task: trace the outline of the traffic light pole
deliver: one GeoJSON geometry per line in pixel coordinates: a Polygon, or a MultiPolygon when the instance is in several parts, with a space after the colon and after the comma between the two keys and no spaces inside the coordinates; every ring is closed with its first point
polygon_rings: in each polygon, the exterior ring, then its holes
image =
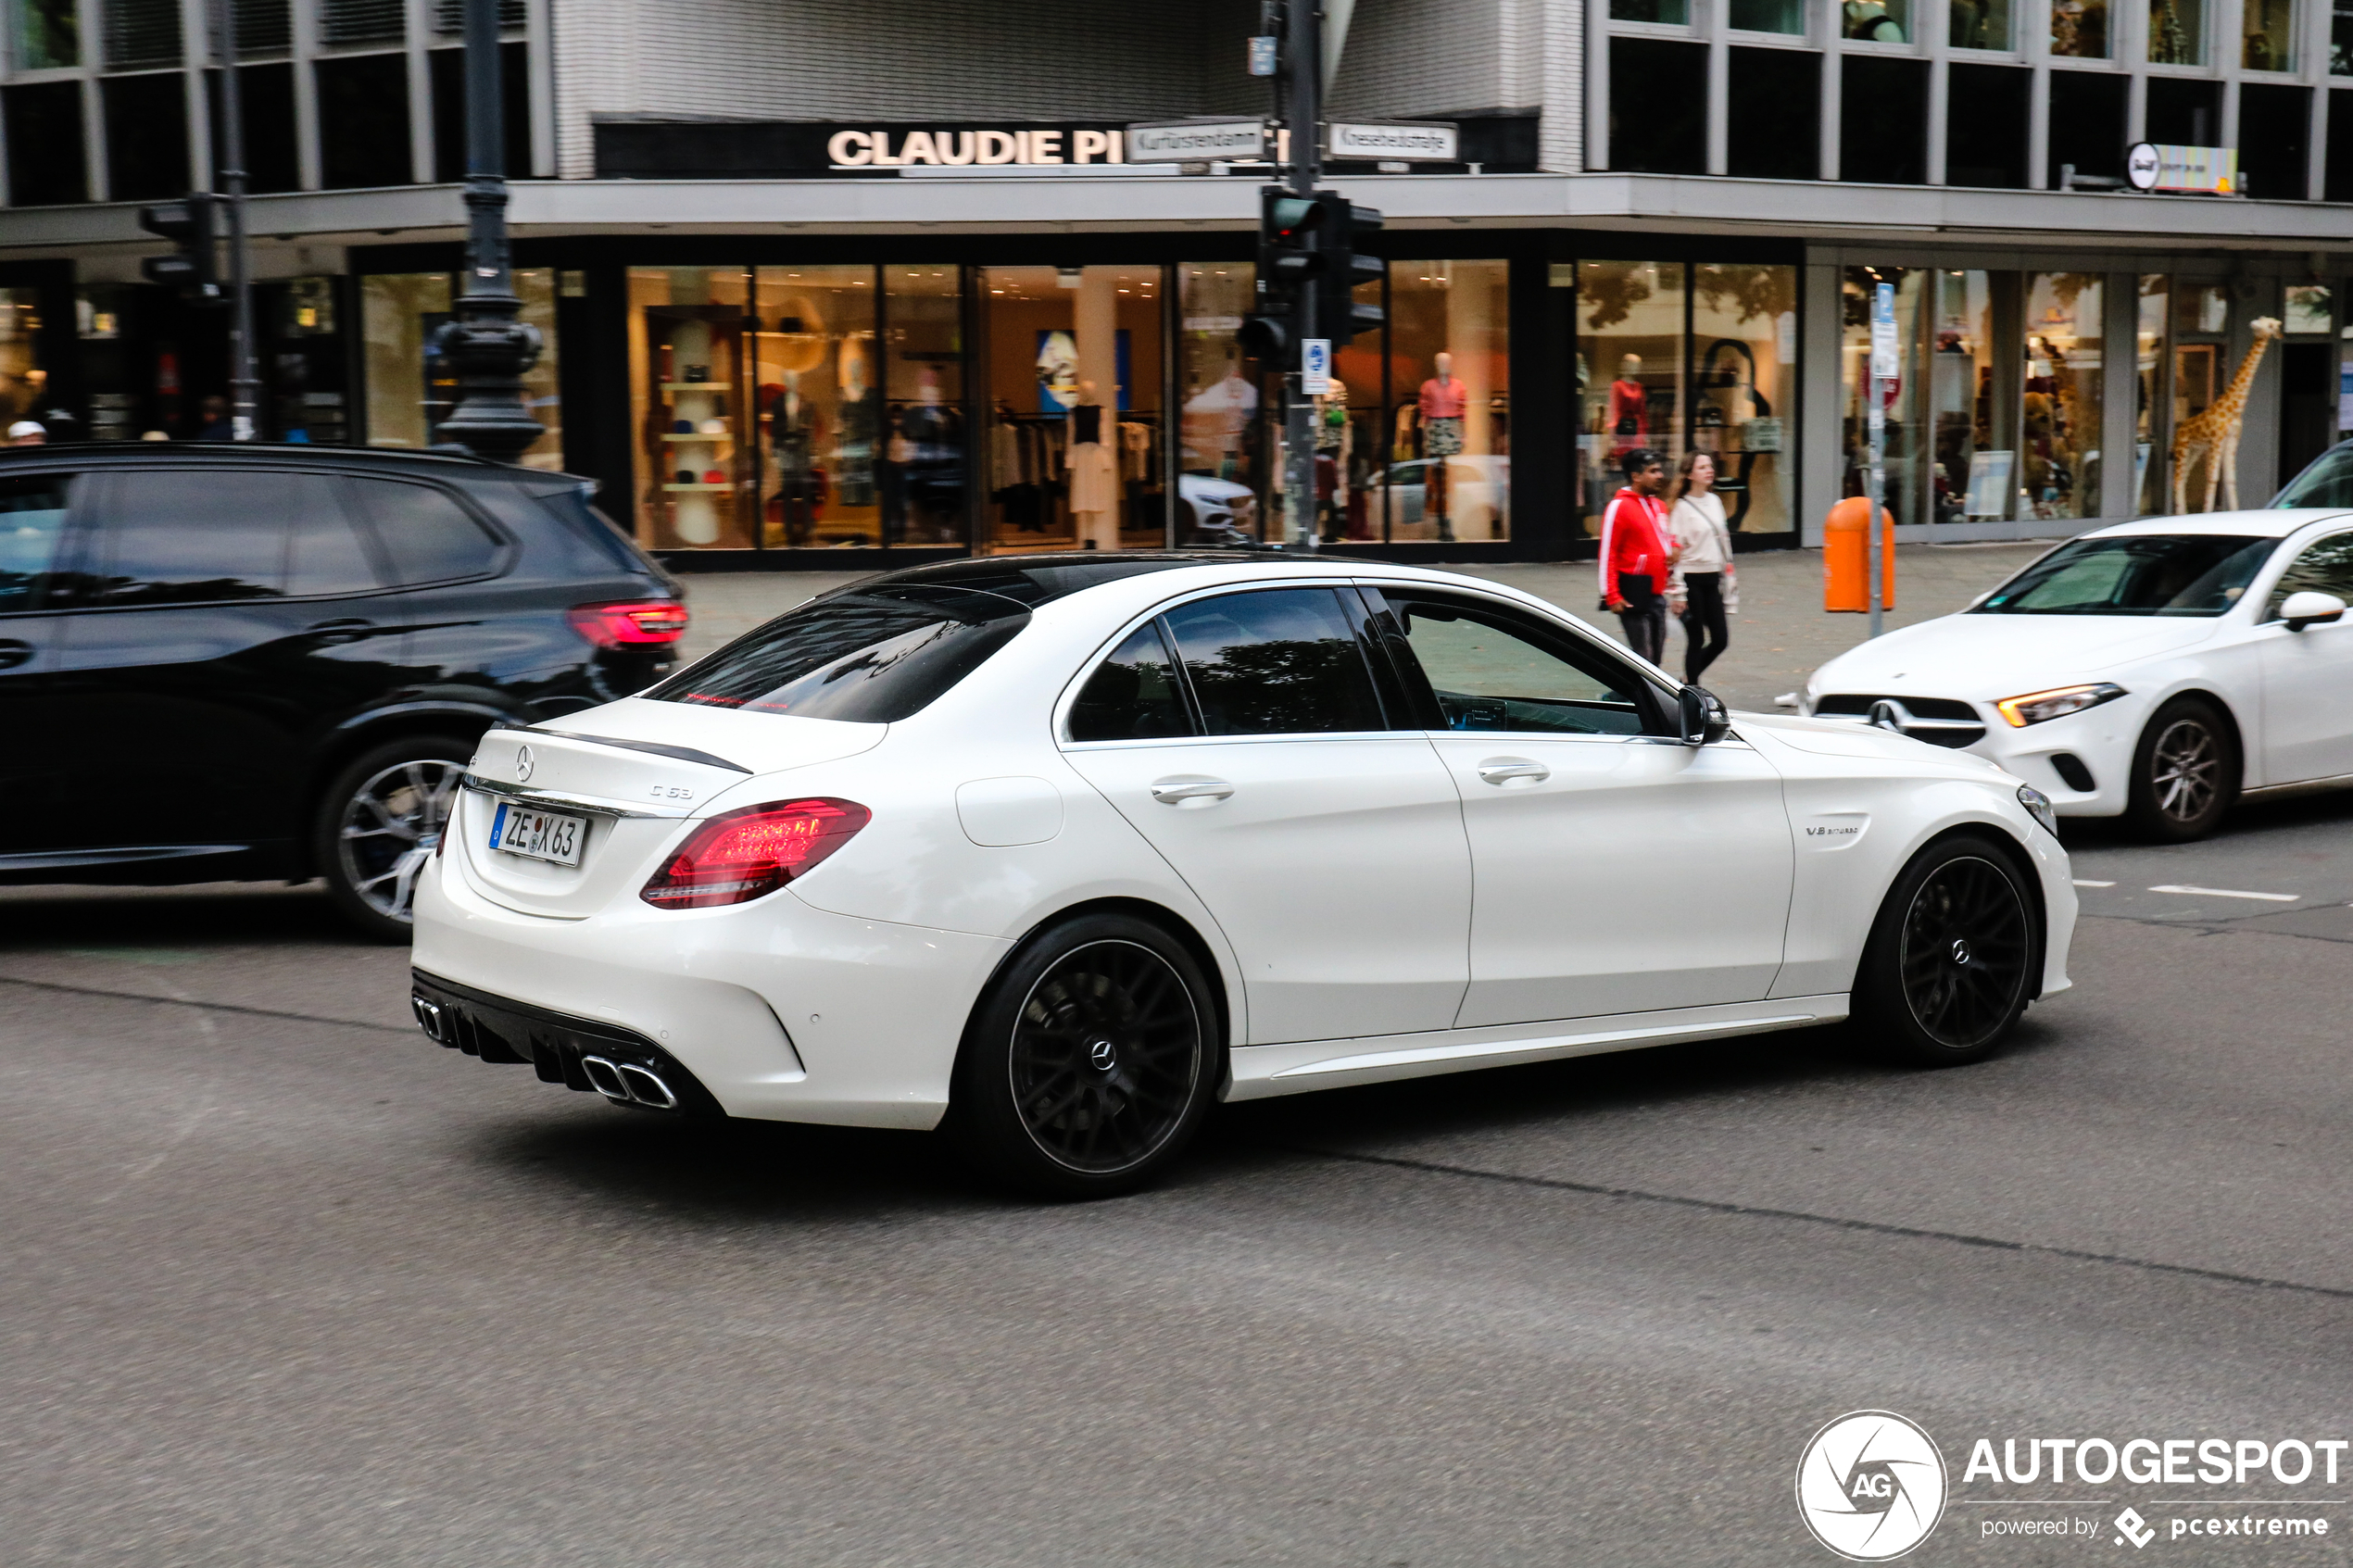
{"type": "Polygon", "coordinates": [[[460,401],[438,430],[439,438],[493,461],[514,463],[544,432],[522,400],[522,376],[536,362],[543,345],[537,329],[519,320],[522,303],[514,291],[508,232],[497,0],[464,0],[467,162],[465,202],[470,222],[461,294],[453,302],[455,319],[436,335],[435,347],[456,371],[460,401]]]}
{"type": "MultiPolygon", "coordinates": [[[[1288,0],[1284,31],[1283,118],[1289,129],[1289,184],[1297,196],[1313,197],[1320,171],[1322,59],[1320,0],[1288,0]]],[[[1315,288],[1311,283],[1297,290],[1290,356],[1285,370],[1285,486],[1287,544],[1313,551],[1320,543],[1315,512],[1314,405],[1304,391],[1302,359],[1303,342],[1319,335],[1315,288]]]]}
{"type": "Polygon", "coordinates": [[[236,43],[230,0],[208,0],[208,19],[220,75],[222,144],[220,174],[229,215],[229,243],[233,312],[231,345],[233,440],[242,443],[255,439],[259,386],[254,349],[255,331],[245,206],[247,178],[236,43]]]}

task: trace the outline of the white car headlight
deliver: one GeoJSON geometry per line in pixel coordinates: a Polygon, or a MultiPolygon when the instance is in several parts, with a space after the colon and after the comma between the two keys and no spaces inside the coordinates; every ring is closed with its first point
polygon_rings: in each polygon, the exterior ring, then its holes
{"type": "Polygon", "coordinates": [[[2012,727],[2025,727],[2112,701],[2128,694],[2124,688],[2109,683],[2094,683],[2054,688],[1999,700],[1994,706],[2012,727]]]}
{"type": "Polygon", "coordinates": [[[2058,831],[2057,812],[2048,797],[2030,784],[2020,784],[2016,797],[2039,824],[2055,838],[2058,831]]]}

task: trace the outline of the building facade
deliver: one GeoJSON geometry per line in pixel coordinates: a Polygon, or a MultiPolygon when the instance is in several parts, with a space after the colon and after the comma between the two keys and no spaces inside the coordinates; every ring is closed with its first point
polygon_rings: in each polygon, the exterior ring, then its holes
{"type": "MultiPolygon", "coordinates": [[[[2254,505],[2353,421],[2344,356],[2353,230],[2352,0],[1324,0],[1336,47],[1332,119],[1453,123],[1456,161],[1334,161],[1331,182],[1383,213],[1385,328],[1343,348],[1316,420],[1320,547],[1412,559],[1560,558],[1588,553],[1624,451],[1711,452],[1743,548],[1801,544],[1861,481],[1870,295],[1893,285],[1902,346],[1885,448],[1890,501],[1909,537],[2042,537],[2207,500],[2204,470],[2173,471],[2171,432],[2220,398],[2243,407],[2236,493],[2254,505]],[[2227,150],[2238,173],[2230,194],[2146,194],[2124,185],[2126,148],[2139,142],[2227,150]]],[[[613,517],[681,566],[824,566],[979,553],[1284,536],[1276,385],[1235,341],[1252,295],[1259,163],[1130,161],[1129,125],[1266,113],[1271,85],[1245,70],[1256,0],[1105,9],[1047,0],[831,6],[802,0],[506,0],[507,152],[522,293],[548,346],[528,390],[547,433],[527,460],[594,477],[613,517]]],[[[461,131],[458,0],[233,0],[252,181],[265,436],[396,447],[429,445],[454,388],[429,347],[459,272],[461,131]]],[[[219,63],[203,47],[205,0],[0,0],[0,412],[97,440],[200,434],[229,379],[223,319],[142,282],[139,205],[214,184],[219,63]]]]}

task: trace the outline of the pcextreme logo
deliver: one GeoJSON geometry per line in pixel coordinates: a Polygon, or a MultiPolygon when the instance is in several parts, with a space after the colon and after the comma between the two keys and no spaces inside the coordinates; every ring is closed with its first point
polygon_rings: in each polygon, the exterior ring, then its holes
{"type": "Polygon", "coordinates": [[[1799,1510],[1810,1532],[1831,1552],[1854,1562],[1883,1562],[1907,1554],[1934,1530],[1946,1502],[1947,1477],[1942,1455],[1924,1429],[1903,1416],[1883,1411],[1859,1411],[1843,1415],[1824,1425],[1806,1445],[1797,1470],[1795,1487],[1799,1510]]]}

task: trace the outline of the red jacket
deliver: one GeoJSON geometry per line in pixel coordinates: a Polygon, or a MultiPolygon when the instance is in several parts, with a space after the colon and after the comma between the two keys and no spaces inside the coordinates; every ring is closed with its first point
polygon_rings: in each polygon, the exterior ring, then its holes
{"type": "Polygon", "coordinates": [[[1604,513],[1600,544],[1600,586],[1604,600],[1618,596],[1617,580],[1620,574],[1650,576],[1654,592],[1665,591],[1669,554],[1665,533],[1666,511],[1660,497],[1642,495],[1630,487],[1620,488],[1604,513]]]}

